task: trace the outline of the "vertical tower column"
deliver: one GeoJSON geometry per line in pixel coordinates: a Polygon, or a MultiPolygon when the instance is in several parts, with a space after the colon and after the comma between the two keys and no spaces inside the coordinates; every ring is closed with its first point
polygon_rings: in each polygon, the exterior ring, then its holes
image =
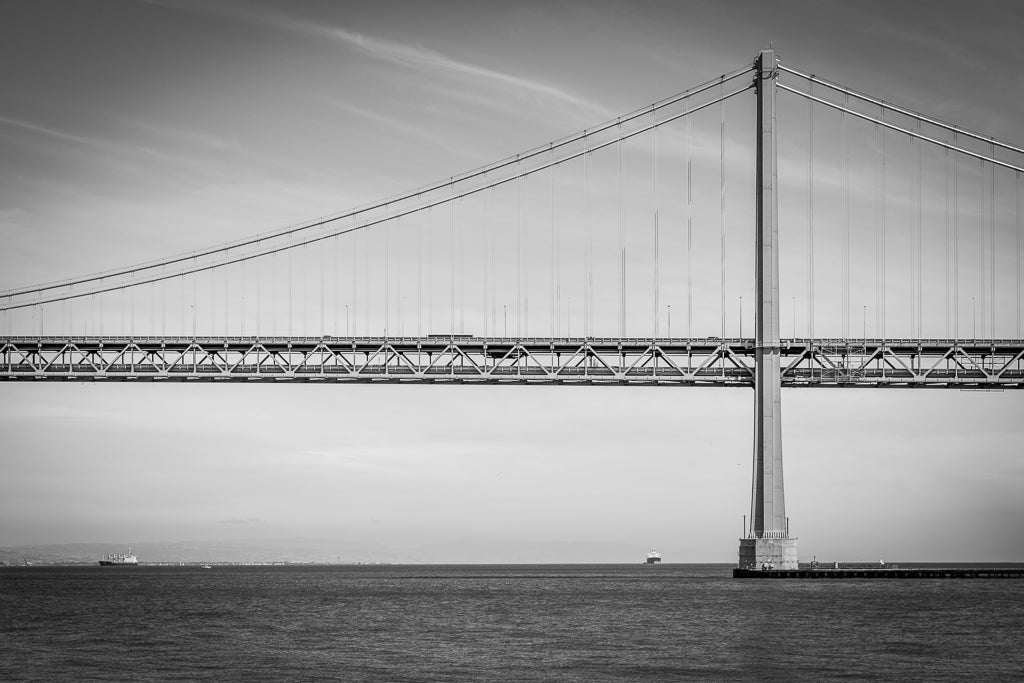
{"type": "Polygon", "coordinates": [[[789,537],[784,497],[781,431],[781,397],[778,228],[777,167],[777,145],[775,132],[777,59],[773,50],[762,50],[756,62],[757,124],[756,149],[756,263],[755,388],[753,477],[750,525],[746,538],[740,539],[739,564],[741,568],[798,568],[797,540],[789,537]]]}

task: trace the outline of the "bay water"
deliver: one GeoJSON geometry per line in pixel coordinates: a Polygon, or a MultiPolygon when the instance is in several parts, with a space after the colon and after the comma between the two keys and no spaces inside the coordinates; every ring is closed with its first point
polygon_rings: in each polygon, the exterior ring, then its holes
{"type": "Polygon", "coordinates": [[[441,565],[137,567],[0,567],[0,681],[116,680],[171,681],[218,680],[461,681],[798,680],[1024,680],[1024,580],[740,580],[731,578],[731,565],[441,565]]]}

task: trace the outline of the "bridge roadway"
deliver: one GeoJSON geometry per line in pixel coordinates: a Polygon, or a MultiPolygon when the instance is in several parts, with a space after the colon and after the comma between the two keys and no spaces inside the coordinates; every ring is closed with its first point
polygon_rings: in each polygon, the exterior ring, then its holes
{"type": "MultiPolygon", "coordinates": [[[[555,384],[721,386],[753,386],[756,348],[753,339],[685,338],[658,339],[630,338],[482,338],[464,335],[431,335],[423,337],[93,337],[69,338],[53,336],[0,338],[0,379],[12,381],[315,381],[341,382],[555,384]]],[[[980,389],[1024,389],[1024,340],[786,339],[780,343],[782,386],[795,387],[922,387],[980,389]]]]}

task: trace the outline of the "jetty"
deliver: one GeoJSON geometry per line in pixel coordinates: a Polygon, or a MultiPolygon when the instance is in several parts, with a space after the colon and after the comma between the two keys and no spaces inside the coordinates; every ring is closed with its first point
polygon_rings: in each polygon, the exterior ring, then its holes
{"type": "Polygon", "coordinates": [[[856,579],[1024,579],[1024,567],[951,567],[907,568],[879,566],[877,567],[844,567],[840,568],[808,567],[792,569],[757,569],[733,568],[733,578],[754,579],[810,579],[833,580],[856,579]]]}

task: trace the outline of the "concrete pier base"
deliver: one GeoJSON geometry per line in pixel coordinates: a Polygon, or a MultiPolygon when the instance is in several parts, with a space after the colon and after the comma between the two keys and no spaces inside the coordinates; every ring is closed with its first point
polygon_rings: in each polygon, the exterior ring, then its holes
{"type": "Polygon", "coordinates": [[[793,570],[798,569],[798,544],[796,538],[742,538],[739,544],[739,568],[745,570],[759,570],[766,566],[776,570],[793,570]]]}

